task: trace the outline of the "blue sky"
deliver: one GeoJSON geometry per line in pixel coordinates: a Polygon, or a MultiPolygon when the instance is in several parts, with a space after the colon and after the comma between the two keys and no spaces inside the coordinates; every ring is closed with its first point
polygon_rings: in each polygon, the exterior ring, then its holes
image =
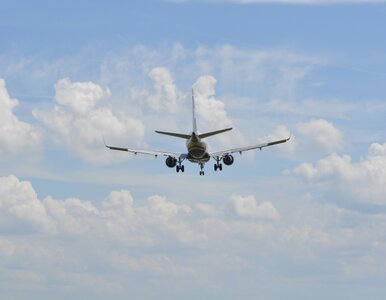
{"type": "Polygon", "coordinates": [[[297,1],[160,1],[69,1],[62,3],[47,1],[15,1],[3,3],[0,16],[0,292],[8,299],[40,299],[48,294],[55,299],[128,299],[195,299],[200,298],[223,299],[298,299],[385,298],[386,264],[386,138],[384,117],[386,112],[385,1],[297,1]],[[103,147],[102,136],[115,145],[176,151],[185,151],[181,140],[155,135],[154,130],[187,132],[191,129],[190,91],[193,86],[197,95],[198,128],[203,132],[231,126],[234,131],[207,140],[214,151],[293,135],[289,144],[235,156],[235,164],[219,173],[213,171],[213,163],[207,164],[205,177],[200,176],[197,165],[186,164],[184,175],[167,168],[162,158],[135,157],[109,151],[103,147]]]}

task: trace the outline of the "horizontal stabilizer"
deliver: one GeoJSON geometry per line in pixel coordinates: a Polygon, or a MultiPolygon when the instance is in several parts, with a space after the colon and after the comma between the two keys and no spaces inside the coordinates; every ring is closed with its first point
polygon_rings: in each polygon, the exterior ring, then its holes
{"type": "Polygon", "coordinates": [[[171,136],[185,139],[189,139],[191,136],[191,135],[176,133],[170,132],[158,131],[154,131],[157,133],[171,136]]]}
{"type": "Polygon", "coordinates": [[[229,131],[233,129],[231,128],[227,128],[225,129],[219,130],[205,133],[197,135],[202,139],[210,136],[216,135],[227,131],[229,131]]]}

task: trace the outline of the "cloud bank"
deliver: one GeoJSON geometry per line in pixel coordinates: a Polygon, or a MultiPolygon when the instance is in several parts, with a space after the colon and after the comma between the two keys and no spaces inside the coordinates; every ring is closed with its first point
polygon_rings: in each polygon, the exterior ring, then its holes
{"type": "MultiPolygon", "coordinates": [[[[327,260],[332,264],[322,270],[318,267],[316,273],[332,280],[346,278],[359,278],[364,275],[357,268],[364,269],[367,275],[386,276],[376,265],[386,263],[383,253],[385,245],[382,239],[386,221],[384,216],[362,216],[330,205],[306,202],[298,203],[303,209],[283,211],[272,201],[260,201],[253,195],[232,194],[224,204],[194,203],[190,204],[154,194],[146,199],[135,199],[128,190],[113,190],[100,203],[74,198],[60,200],[50,195],[40,200],[31,183],[11,175],[0,178],[0,211],[2,234],[0,238],[0,281],[7,285],[9,291],[16,291],[20,281],[25,282],[26,292],[44,287],[50,291],[54,282],[53,290],[59,295],[73,295],[87,288],[89,295],[99,294],[98,299],[108,295],[143,294],[149,286],[156,287],[159,282],[166,284],[183,280],[189,280],[188,291],[201,287],[205,289],[212,284],[218,284],[225,289],[228,283],[218,283],[218,274],[244,274],[251,271],[262,279],[254,279],[263,285],[265,276],[278,279],[277,268],[276,258],[280,256],[280,268],[291,265],[292,260],[310,269],[306,273],[308,278],[313,267],[327,260]],[[361,249],[353,256],[336,258],[336,254],[346,251],[367,243],[369,249],[361,249]],[[149,284],[136,286],[136,281],[128,281],[124,278],[140,278],[149,284]],[[71,285],[71,291],[61,291],[54,287],[71,285]],[[344,222],[347,218],[356,224],[344,222]]],[[[304,273],[300,269],[289,277],[302,279],[304,273]]],[[[384,146],[371,148],[378,154],[384,151],[384,146]]],[[[237,282],[243,287],[248,283],[244,281],[237,282]]],[[[174,284],[170,290],[179,293],[174,284]]]]}
{"type": "Polygon", "coordinates": [[[10,97],[6,88],[4,79],[0,79],[0,155],[1,159],[28,153],[29,155],[40,148],[42,137],[40,131],[28,123],[20,120],[14,113],[14,111],[19,104],[19,101],[10,97]]]}
{"type": "Polygon", "coordinates": [[[331,195],[336,194],[331,198],[348,205],[351,203],[356,203],[386,205],[386,192],[385,188],[386,180],[386,144],[373,143],[369,148],[367,155],[354,163],[349,155],[344,155],[332,154],[314,164],[306,163],[301,164],[293,170],[293,173],[305,179],[309,182],[315,184],[331,195]]]}

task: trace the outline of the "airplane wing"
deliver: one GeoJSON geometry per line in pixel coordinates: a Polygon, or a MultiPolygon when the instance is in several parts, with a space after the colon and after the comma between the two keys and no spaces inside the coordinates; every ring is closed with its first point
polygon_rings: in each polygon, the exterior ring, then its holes
{"type": "Polygon", "coordinates": [[[168,156],[173,157],[178,159],[179,158],[184,156],[186,154],[181,153],[171,152],[155,150],[145,150],[126,148],[120,147],[110,146],[105,143],[105,146],[110,149],[113,150],[124,151],[135,154],[135,155],[139,154],[150,155],[157,157],[158,156],[168,156]]]}
{"type": "Polygon", "coordinates": [[[285,139],[273,141],[271,142],[258,144],[250,146],[243,147],[230,149],[216,152],[210,153],[211,158],[212,157],[225,156],[225,155],[239,152],[241,154],[242,152],[251,150],[256,149],[260,149],[260,150],[265,147],[272,146],[277,144],[284,143],[290,140],[290,137],[285,139]]]}

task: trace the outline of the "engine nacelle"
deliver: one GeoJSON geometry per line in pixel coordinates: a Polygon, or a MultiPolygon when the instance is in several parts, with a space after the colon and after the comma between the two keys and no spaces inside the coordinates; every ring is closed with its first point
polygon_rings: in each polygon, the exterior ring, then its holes
{"type": "Polygon", "coordinates": [[[169,156],[170,157],[167,157],[165,162],[166,164],[169,168],[173,168],[175,167],[177,163],[177,159],[173,157],[169,156]]]}
{"type": "Polygon", "coordinates": [[[234,160],[233,156],[229,154],[227,156],[226,154],[223,158],[223,161],[225,165],[229,166],[233,164],[234,160]]]}

